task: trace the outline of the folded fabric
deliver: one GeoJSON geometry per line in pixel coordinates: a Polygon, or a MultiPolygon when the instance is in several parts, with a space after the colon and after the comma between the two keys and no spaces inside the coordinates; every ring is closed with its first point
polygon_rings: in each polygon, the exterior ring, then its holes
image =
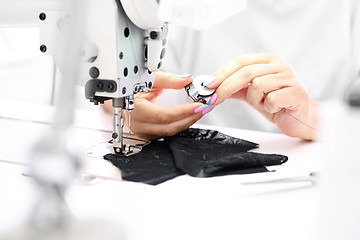
{"type": "Polygon", "coordinates": [[[258,147],[259,144],[226,135],[217,131],[192,128],[190,128],[170,137],[166,137],[163,141],[154,141],[144,147],[140,153],[127,157],[122,155],[110,154],[105,155],[104,158],[110,161],[121,170],[123,179],[125,180],[145,183],[155,185],[186,173],[194,177],[207,177],[237,174],[263,172],[267,171],[266,166],[282,164],[288,160],[287,156],[275,154],[266,154],[251,152],[247,151],[258,147]]]}

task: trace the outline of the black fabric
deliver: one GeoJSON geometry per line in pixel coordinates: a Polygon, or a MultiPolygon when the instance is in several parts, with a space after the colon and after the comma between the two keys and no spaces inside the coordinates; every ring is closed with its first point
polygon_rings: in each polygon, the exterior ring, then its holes
{"type": "Polygon", "coordinates": [[[164,141],[154,141],[148,145],[138,154],[127,157],[120,155],[108,154],[103,157],[110,161],[121,170],[123,179],[138,182],[142,182],[155,185],[180,175],[187,174],[194,177],[208,177],[225,175],[263,172],[267,171],[266,166],[281,164],[287,161],[287,157],[283,155],[273,154],[265,154],[250,152],[246,152],[258,147],[258,144],[226,135],[218,131],[190,128],[173,136],[164,138],[164,141]]]}
{"type": "Polygon", "coordinates": [[[137,182],[141,182],[153,185],[155,185],[171,179],[181,175],[185,174],[183,171],[177,168],[173,159],[170,149],[166,143],[162,141],[154,141],[142,149],[140,153],[127,157],[122,155],[112,154],[108,154],[103,157],[110,161],[113,165],[117,167],[121,170],[122,178],[125,180],[137,182]]]}

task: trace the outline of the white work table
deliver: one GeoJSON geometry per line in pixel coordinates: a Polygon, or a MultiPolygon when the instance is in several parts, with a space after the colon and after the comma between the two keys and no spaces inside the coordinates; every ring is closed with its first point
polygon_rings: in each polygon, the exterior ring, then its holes
{"type": "MultiPolygon", "coordinates": [[[[106,144],[111,135],[111,119],[100,112],[88,111],[77,111],[75,123],[71,133],[74,145],[79,149],[78,154],[84,161],[84,167],[80,172],[100,177],[85,184],[73,184],[67,196],[67,201],[75,216],[82,221],[94,219],[103,219],[117,223],[124,239],[253,239],[315,239],[319,218],[319,198],[317,188],[309,181],[255,184],[245,184],[245,183],[306,175],[313,171],[317,171],[324,152],[323,142],[308,142],[278,134],[226,128],[215,128],[226,134],[259,143],[260,147],[254,151],[266,153],[277,153],[286,155],[290,158],[285,164],[267,168],[275,172],[207,178],[195,178],[188,176],[181,176],[153,187],[145,184],[121,181],[118,170],[101,157],[111,146],[106,144]]],[[[25,111],[32,115],[20,116],[3,102],[0,114],[0,127],[1,131],[0,144],[0,187],[1,191],[0,218],[0,235],[18,225],[31,210],[35,195],[32,186],[32,178],[21,175],[27,172],[26,157],[37,138],[49,129],[47,112],[52,112],[47,107],[35,106],[25,111]]]]}

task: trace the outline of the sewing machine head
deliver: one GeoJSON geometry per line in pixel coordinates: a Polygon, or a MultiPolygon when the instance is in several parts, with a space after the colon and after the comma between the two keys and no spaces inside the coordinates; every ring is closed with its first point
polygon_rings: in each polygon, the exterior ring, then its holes
{"type": "MultiPolygon", "coordinates": [[[[131,112],[134,107],[134,95],[137,93],[150,91],[153,85],[155,77],[155,72],[161,69],[166,52],[168,31],[168,21],[179,23],[188,27],[197,29],[210,27],[218,21],[230,16],[244,9],[247,0],[206,1],[142,0],[89,0],[84,23],[84,35],[81,53],[80,85],[85,86],[85,97],[95,104],[101,104],[110,99],[114,109],[113,120],[113,146],[116,153],[128,155],[132,153],[132,146],[124,144],[123,132],[124,122],[123,115],[125,111],[129,111],[129,126],[131,126],[131,112]],[[205,8],[207,14],[203,13],[205,8]]],[[[44,8],[44,12],[39,14],[41,39],[41,52],[55,56],[61,51],[55,48],[60,45],[58,39],[63,38],[62,27],[68,18],[67,13],[44,8]]],[[[61,69],[61,64],[56,65],[61,69]]]]}
{"type": "Polygon", "coordinates": [[[113,123],[113,146],[116,153],[126,155],[132,153],[131,146],[124,145],[123,132],[124,123],[123,116],[123,111],[126,110],[130,112],[130,117],[134,106],[134,94],[142,92],[147,92],[151,90],[155,76],[154,72],[160,70],[162,66],[162,62],[166,52],[168,28],[166,23],[157,18],[158,4],[156,1],[141,1],[141,6],[139,1],[122,0],[121,3],[118,1],[108,0],[106,5],[103,1],[98,1],[93,5],[89,12],[89,27],[86,38],[93,45],[97,45],[100,50],[97,55],[90,58],[92,61],[84,63],[84,77],[86,98],[95,104],[102,103],[107,100],[112,99],[112,103],[114,108],[113,123]],[[104,9],[100,13],[99,9],[104,9]]]}
{"type": "MultiPolygon", "coordinates": [[[[217,23],[209,19],[220,20],[244,9],[246,1],[234,1],[205,3],[201,2],[164,0],[160,2],[155,0],[124,0],[118,1],[108,0],[105,7],[105,1],[94,0],[89,12],[88,26],[86,40],[90,42],[86,46],[98,46],[98,51],[90,50],[84,52],[97,52],[96,56],[88,56],[89,61],[84,64],[84,74],[86,98],[97,104],[112,98],[114,110],[114,127],[112,136],[115,153],[127,155],[133,153],[134,146],[124,144],[124,129],[123,110],[129,111],[129,130],[131,134],[131,112],[134,107],[134,94],[141,92],[149,92],[153,85],[155,72],[161,69],[166,52],[168,31],[167,21],[176,22],[196,29],[209,27],[217,23]],[[208,14],[203,15],[203,7],[207,8],[208,14]],[[222,18],[213,18],[214,14],[222,15],[222,18]],[[188,18],[191,11],[192,18],[188,18]]],[[[203,100],[212,94],[205,91],[209,90],[201,87],[201,92],[207,92],[201,95],[203,100]]]]}

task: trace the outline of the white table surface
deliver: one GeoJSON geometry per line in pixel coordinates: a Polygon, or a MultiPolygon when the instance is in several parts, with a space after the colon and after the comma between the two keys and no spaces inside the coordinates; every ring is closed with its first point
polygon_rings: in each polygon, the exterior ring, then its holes
{"type": "MultiPolygon", "coordinates": [[[[67,196],[67,201],[75,216],[82,221],[93,219],[106,219],[119,225],[125,239],[302,239],[315,239],[319,219],[318,214],[319,200],[317,188],[308,182],[273,183],[249,185],[243,183],[305,175],[318,169],[324,150],[322,142],[308,142],[278,134],[260,132],[237,129],[221,128],[216,129],[227,134],[260,143],[257,152],[286,154],[290,159],[284,165],[269,167],[273,172],[245,175],[237,175],[209,178],[195,178],[188,176],[181,176],[156,186],[150,186],[145,184],[119,181],[119,173],[113,166],[101,158],[106,145],[102,143],[110,139],[111,120],[100,112],[78,111],[75,126],[72,130],[72,139],[84,161],[85,167],[80,172],[116,179],[112,180],[97,179],[91,184],[73,184],[67,196]],[[89,157],[89,152],[94,153],[89,157]]],[[[49,120],[49,108],[40,106],[26,107],[28,114],[20,115],[6,103],[0,107],[0,127],[1,131],[0,144],[0,186],[1,192],[0,217],[0,234],[16,226],[25,218],[32,208],[35,197],[30,178],[20,175],[27,171],[26,160],[30,149],[41,134],[49,129],[49,125],[41,123],[49,120]]]]}

